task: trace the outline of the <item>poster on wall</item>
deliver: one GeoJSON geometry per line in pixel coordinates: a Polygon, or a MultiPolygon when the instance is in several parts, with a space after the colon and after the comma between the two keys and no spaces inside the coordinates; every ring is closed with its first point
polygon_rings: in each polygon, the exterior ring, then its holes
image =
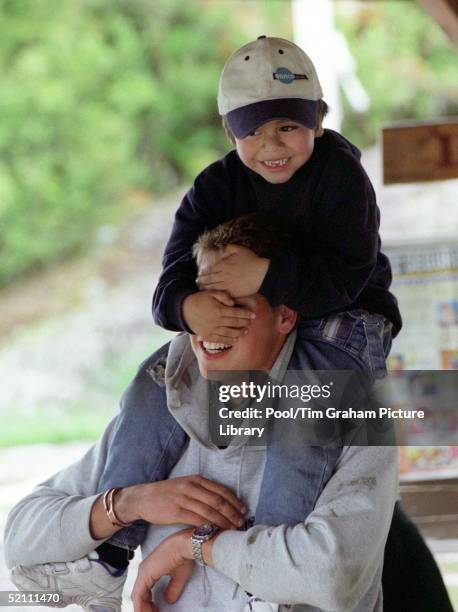
{"type": "MultiPolygon", "coordinates": [[[[404,322],[402,331],[394,341],[388,364],[389,370],[458,370],[458,245],[422,245],[398,247],[389,252],[393,268],[393,292],[397,297],[404,322]]],[[[406,431],[405,446],[400,447],[400,473],[425,477],[456,476],[458,472],[458,446],[421,446],[425,431],[406,431]]],[[[449,428],[451,423],[441,424],[449,428]]],[[[430,426],[439,426],[430,422],[430,426]]],[[[451,414],[452,419],[457,417],[451,414]]]]}

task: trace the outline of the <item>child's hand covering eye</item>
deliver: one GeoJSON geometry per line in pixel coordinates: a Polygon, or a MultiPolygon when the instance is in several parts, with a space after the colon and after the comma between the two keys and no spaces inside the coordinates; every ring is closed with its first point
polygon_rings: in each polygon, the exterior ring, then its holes
{"type": "Polygon", "coordinates": [[[182,306],[183,318],[194,334],[210,342],[219,342],[231,344],[239,337],[247,333],[250,322],[256,316],[249,309],[236,306],[235,302],[227,292],[211,290],[197,292],[186,297],[182,306]]]}
{"type": "Polygon", "coordinates": [[[208,268],[200,272],[196,280],[197,284],[201,290],[221,290],[226,291],[234,298],[252,295],[258,292],[261,286],[270,264],[270,260],[265,258],[259,257],[252,251],[246,247],[235,245],[227,245],[224,250],[224,255],[220,260],[208,268]]]}

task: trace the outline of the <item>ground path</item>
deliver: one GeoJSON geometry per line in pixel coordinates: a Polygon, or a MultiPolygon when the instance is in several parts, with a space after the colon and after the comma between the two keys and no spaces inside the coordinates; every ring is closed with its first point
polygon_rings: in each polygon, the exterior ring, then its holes
{"type": "MultiPolygon", "coordinates": [[[[39,445],[18,447],[7,449],[0,449],[0,528],[3,533],[8,511],[19,499],[30,491],[37,484],[56,471],[57,467],[65,466],[77,460],[89,448],[89,444],[75,443],[60,445],[39,445]]],[[[448,586],[458,587],[458,545],[457,541],[440,541],[430,543],[436,552],[436,557],[440,565],[447,568],[453,567],[453,571],[446,570],[444,576],[448,586]]],[[[3,553],[3,542],[0,542],[0,590],[11,590],[13,586],[8,578],[8,571],[4,564],[3,553]]],[[[131,612],[132,608],[129,598],[136,572],[130,571],[125,593],[123,610],[131,612]]],[[[4,612],[12,612],[29,608],[5,607],[4,612]]],[[[133,571],[140,560],[138,554],[131,568],[133,571]]],[[[78,606],[70,606],[67,610],[79,610],[78,606]]],[[[35,610],[49,610],[53,609],[43,606],[35,610]]]]}
{"type": "MultiPolygon", "coordinates": [[[[3,534],[8,511],[20,498],[31,491],[34,486],[48,477],[60,467],[66,466],[80,458],[90,445],[79,443],[60,445],[38,445],[18,447],[0,450],[0,529],[3,534]]],[[[8,571],[5,565],[3,551],[3,537],[0,543],[0,590],[11,590],[15,588],[9,580],[8,571]]],[[[122,611],[131,612],[133,609],[129,598],[136,572],[131,570],[125,591],[125,598],[122,611]]],[[[24,607],[1,607],[3,612],[12,612],[31,609],[24,607]]],[[[65,610],[74,611],[80,610],[79,606],[69,606],[65,610]]],[[[43,606],[33,608],[36,610],[56,610],[43,606]]],[[[138,554],[131,569],[139,563],[140,559],[138,554]]]]}

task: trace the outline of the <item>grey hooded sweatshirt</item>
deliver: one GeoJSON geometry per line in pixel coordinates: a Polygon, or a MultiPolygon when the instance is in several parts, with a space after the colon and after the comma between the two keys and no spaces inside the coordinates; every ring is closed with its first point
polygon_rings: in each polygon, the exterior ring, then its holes
{"type": "MultiPolygon", "coordinates": [[[[397,490],[397,449],[393,447],[356,447],[345,447],[336,466],[336,470],[317,501],[315,508],[303,522],[292,527],[257,525],[245,531],[227,530],[216,537],[213,548],[214,568],[196,568],[181,597],[175,605],[168,605],[161,596],[167,579],[160,580],[153,592],[161,612],[209,611],[216,612],[241,612],[251,593],[264,600],[281,604],[279,611],[310,612],[334,611],[345,612],[379,612],[383,610],[381,580],[385,542],[391,521],[397,490]]],[[[101,543],[90,536],[89,517],[113,432],[113,420],[98,443],[78,462],[54,475],[17,504],[10,513],[5,532],[5,553],[7,566],[74,560],[87,554],[101,543]]],[[[176,336],[171,345],[167,362],[166,379],[169,410],[189,436],[189,441],[170,478],[197,473],[230,487],[247,504],[249,517],[253,515],[257,504],[265,461],[265,448],[246,444],[246,439],[233,439],[226,449],[219,449],[209,440],[206,383],[200,377],[188,336],[176,336]]],[[[163,526],[151,525],[142,548],[142,556],[147,556],[164,537],[180,529],[183,525],[163,526]]],[[[284,346],[270,375],[278,380],[284,374],[294,343],[294,333],[284,346]]]]}

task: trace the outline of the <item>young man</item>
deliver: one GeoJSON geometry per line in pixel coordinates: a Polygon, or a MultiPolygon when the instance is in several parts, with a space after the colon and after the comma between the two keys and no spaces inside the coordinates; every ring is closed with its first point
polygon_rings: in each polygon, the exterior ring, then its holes
{"type": "MultiPolygon", "coordinates": [[[[205,378],[209,370],[262,369],[281,381],[287,369],[302,370],[307,359],[310,369],[319,369],[320,343],[311,333],[308,352],[295,352],[297,313],[284,305],[272,308],[264,297],[258,294],[239,299],[257,315],[248,331],[233,347],[216,347],[189,335],[179,335],[170,344],[164,374],[159,357],[145,361],[125,397],[121,416],[109,426],[101,441],[78,463],[45,482],[13,509],[7,523],[5,547],[8,567],[16,566],[12,576],[22,588],[59,588],[87,608],[118,608],[122,577],[113,576],[111,588],[94,588],[108,575],[106,562],[93,552],[106,538],[119,538],[118,544],[128,545],[129,533],[119,527],[141,518],[151,523],[142,545],[144,557],[151,553],[142,565],[134,592],[135,610],[152,609],[149,587],[155,582],[154,596],[160,611],[206,610],[239,612],[243,609],[284,610],[290,603],[294,612],[337,609],[365,612],[382,610],[381,577],[385,542],[391,520],[397,487],[397,456],[395,447],[321,447],[302,444],[300,452],[283,455],[270,446],[253,446],[233,438],[225,449],[212,444],[209,433],[209,406],[205,378]],[[185,495],[188,510],[207,519],[209,506],[222,528],[191,534],[192,520],[161,518],[160,507],[166,499],[160,488],[186,478],[195,480],[190,485],[217,491],[218,500],[205,502],[197,495],[185,495]],[[124,456],[127,471],[107,485],[103,475],[116,451],[116,437],[131,434],[131,455],[144,455],[144,477],[133,481],[153,484],[129,484],[129,453],[124,456]],[[115,496],[111,515],[106,513],[100,493],[108,486],[124,487],[115,496]],[[148,419],[143,430],[129,430],[133,411],[148,419]],[[244,514],[247,531],[230,530],[244,514]],[[222,525],[222,517],[212,510],[219,507],[227,522],[222,525]],[[197,566],[191,559],[205,562],[209,567],[197,566]],[[168,588],[164,575],[175,578],[168,588]],[[168,407],[162,409],[166,390],[168,407]],[[34,566],[55,561],[68,562],[34,566]],[[200,548],[198,538],[206,540],[200,548]]],[[[240,240],[242,223],[232,222],[205,236],[200,247],[213,256],[236,240],[255,250],[262,244],[268,257],[267,239],[240,240]]],[[[331,343],[329,349],[340,356],[341,363],[359,369],[351,352],[331,343]]],[[[361,338],[362,319],[357,317],[344,327],[350,338],[361,338]]],[[[383,355],[381,339],[374,327],[369,345],[383,355]]],[[[145,536],[141,526],[137,541],[145,536]]]]}

